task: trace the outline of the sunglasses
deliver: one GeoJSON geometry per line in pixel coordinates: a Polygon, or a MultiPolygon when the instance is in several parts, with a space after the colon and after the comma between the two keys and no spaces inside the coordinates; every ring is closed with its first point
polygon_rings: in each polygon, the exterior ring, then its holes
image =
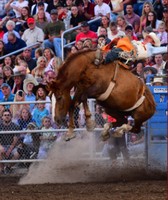
{"type": "Polygon", "coordinates": [[[5,114],[2,116],[10,116],[10,114],[5,114]]]}

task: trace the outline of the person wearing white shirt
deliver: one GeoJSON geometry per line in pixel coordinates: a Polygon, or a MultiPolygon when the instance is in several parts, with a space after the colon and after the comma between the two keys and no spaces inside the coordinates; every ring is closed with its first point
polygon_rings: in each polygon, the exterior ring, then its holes
{"type": "Polygon", "coordinates": [[[21,9],[24,7],[28,7],[28,1],[26,0],[19,0],[17,1],[13,0],[9,0],[9,1],[5,6],[6,9],[9,10],[12,8],[16,15],[16,19],[17,18],[21,17],[21,9]]]}
{"type": "Polygon", "coordinates": [[[102,16],[100,17],[104,16],[108,16],[106,17],[110,18],[111,9],[110,9],[109,5],[103,2],[103,0],[97,0],[97,2],[96,0],[97,4],[94,8],[94,15],[97,17],[102,16]]]}

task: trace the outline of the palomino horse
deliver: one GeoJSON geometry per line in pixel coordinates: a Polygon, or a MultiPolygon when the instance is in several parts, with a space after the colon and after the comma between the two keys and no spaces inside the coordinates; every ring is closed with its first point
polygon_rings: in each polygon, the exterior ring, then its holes
{"type": "MultiPolygon", "coordinates": [[[[130,131],[136,133],[140,132],[140,130],[142,123],[150,118],[154,114],[155,110],[155,103],[152,95],[150,91],[146,85],[139,78],[134,75],[128,70],[123,67],[121,67],[115,62],[107,64],[102,64],[98,67],[94,65],[95,54],[95,50],[89,50],[85,51],[82,51],[68,57],[64,64],[63,64],[59,70],[57,78],[53,83],[49,83],[49,88],[55,95],[56,99],[55,114],[55,118],[56,122],[60,123],[64,121],[68,112],[69,112],[69,119],[70,117],[69,128],[70,132],[68,133],[70,138],[74,127],[73,117],[73,113],[76,102],[83,102],[85,111],[86,119],[86,123],[90,121],[91,114],[87,106],[87,98],[95,98],[99,104],[105,108],[106,113],[117,119],[117,122],[113,126],[117,127],[127,123],[126,117],[131,115],[134,119],[134,125],[130,131]],[[70,91],[72,87],[76,87],[75,95],[73,101],[70,96],[70,91]]],[[[111,126],[106,126],[103,135],[104,139],[109,136],[107,132],[111,126]]],[[[123,127],[129,130],[131,127],[123,127]]]]}

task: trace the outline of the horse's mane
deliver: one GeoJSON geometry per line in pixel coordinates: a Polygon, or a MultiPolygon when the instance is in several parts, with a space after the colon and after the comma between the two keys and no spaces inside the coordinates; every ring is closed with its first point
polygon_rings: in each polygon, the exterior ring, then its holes
{"type": "Polygon", "coordinates": [[[87,54],[88,53],[95,51],[94,49],[89,49],[85,50],[82,50],[75,53],[69,55],[65,60],[61,67],[59,68],[58,75],[61,74],[63,74],[64,73],[66,68],[68,67],[70,62],[78,57],[78,56],[87,54]]]}

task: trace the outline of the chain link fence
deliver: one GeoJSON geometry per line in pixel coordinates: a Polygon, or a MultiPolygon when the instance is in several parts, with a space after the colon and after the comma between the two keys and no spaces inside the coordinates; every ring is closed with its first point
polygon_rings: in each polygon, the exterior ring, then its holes
{"type": "MultiPolygon", "coordinates": [[[[68,130],[68,115],[67,120],[64,125],[58,126],[52,119],[51,106],[51,102],[42,101],[38,102],[10,102],[0,103],[0,173],[5,174],[12,173],[14,168],[16,173],[18,169],[28,168],[32,162],[39,162],[47,158],[49,152],[55,142],[59,142],[63,140],[65,134],[68,130]],[[36,113],[37,107],[42,110],[36,113]],[[43,111],[48,109],[48,113],[43,111]],[[31,110],[32,106],[35,107],[31,110]]],[[[127,138],[124,134],[122,138],[115,138],[111,137],[107,142],[103,142],[100,140],[101,132],[105,123],[109,120],[109,116],[105,113],[103,108],[95,104],[95,101],[92,99],[88,101],[92,116],[96,123],[96,127],[93,134],[91,138],[90,149],[88,149],[87,157],[101,159],[116,159],[121,156],[125,159],[129,159],[129,155],[128,144],[137,140],[136,135],[130,135],[127,138]]],[[[82,105],[81,105],[75,109],[75,129],[77,136],[81,139],[86,133],[86,128],[84,112],[82,105]]],[[[143,138],[143,132],[139,137],[143,138]]]]}

